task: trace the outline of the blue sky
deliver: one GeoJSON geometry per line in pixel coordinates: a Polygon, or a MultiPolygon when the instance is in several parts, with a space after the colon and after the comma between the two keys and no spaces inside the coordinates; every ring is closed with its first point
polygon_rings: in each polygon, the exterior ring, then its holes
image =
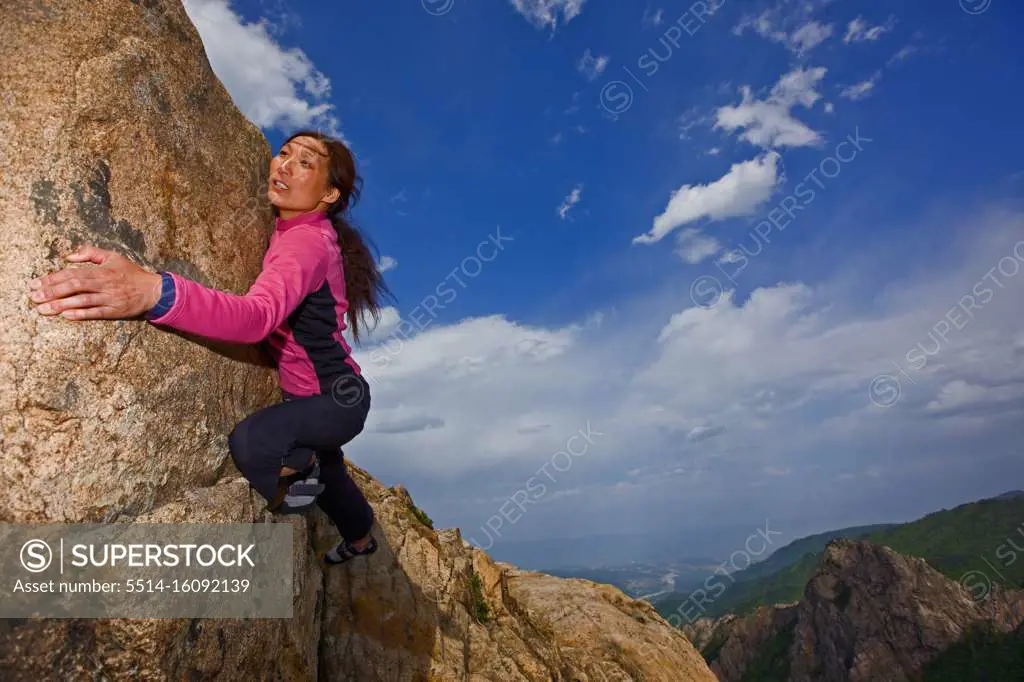
{"type": "Polygon", "coordinates": [[[374,380],[374,414],[349,456],[387,484],[403,483],[440,526],[458,526],[477,544],[515,560],[516,541],[613,533],[698,538],[691,555],[731,551],[732,529],[763,527],[766,518],[789,539],[838,526],[909,518],[1022,485],[1021,418],[1024,401],[1024,330],[1020,324],[1024,227],[1024,136],[1020,136],[1019,37],[1024,8],[1005,0],[716,2],[623,3],[606,0],[426,0],[393,5],[262,0],[187,0],[213,67],[239,106],[276,147],[293,128],[315,127],[343,134],[359,158],[366,189],[354,217],[378,245],[388,281],[400,300],[356,356],[374,380]]]}

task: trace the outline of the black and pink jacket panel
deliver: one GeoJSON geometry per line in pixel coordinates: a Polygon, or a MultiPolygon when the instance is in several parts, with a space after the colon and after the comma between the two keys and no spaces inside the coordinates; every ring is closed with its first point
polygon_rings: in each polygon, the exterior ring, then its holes
{"type": "Polygon", "coordinates": [[[345,291],[343,263],[336,233],[328,217],[319,211],[286,219],[278,218],[263,263],[263,269],[248,292],[242,296],[207,288],[176,273],[165,273],[165,302],[174,299],[168,310],[155,309],[149,317],[151,323],[220,341],[249,344],[262,343],[277,365],[282,390],[293,397],[330,393],[335,382],[345,375],[361,375],[361,369],[351,355],[351,349],[343,336],[349,306],[345,291]]]}

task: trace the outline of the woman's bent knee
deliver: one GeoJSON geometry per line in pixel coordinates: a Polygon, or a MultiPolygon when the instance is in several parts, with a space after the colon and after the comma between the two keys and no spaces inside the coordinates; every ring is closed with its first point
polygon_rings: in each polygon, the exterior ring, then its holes
{"type": "Polygon", "coordinates": [[[236,466],[240,469],[251,460],[251,452],[248,447],[249,440],[248,435],[249,427],[247,421],[243,421],[236,425],[229,435],[228,440],[228,445],[230,454],[236,466]]]}

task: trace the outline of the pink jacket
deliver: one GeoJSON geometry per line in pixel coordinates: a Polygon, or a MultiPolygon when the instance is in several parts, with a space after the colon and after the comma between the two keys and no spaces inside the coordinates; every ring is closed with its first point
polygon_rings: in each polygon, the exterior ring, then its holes
{"type": "Polygon", "coordinates": [[[244,296],[214,290],[174,273],[169,273],[174,285],[174,302],[166,313],[150,318],[151,323],[216,340],[244,344],[262,343],[277,365],[282,390],[297,397],[330,392],[332,384],[342,375],[362,374],[343,335],[348,308],[341,255],[336,232],[325,213],[310,213],[287,219],[277,218],[260,274],[244,296]]]}

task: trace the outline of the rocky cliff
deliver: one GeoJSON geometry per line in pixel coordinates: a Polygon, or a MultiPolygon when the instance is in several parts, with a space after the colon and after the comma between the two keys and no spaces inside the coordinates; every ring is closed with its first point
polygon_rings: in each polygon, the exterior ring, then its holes
{"type": "Polygon", "coordinates": [[[782,671],[792,682],[900,682],[921,679],[928,665],[979,625],[994,633],[1011,633],[1024,622],[1024,592],[1004,590],[995,584],[983,600],[975,601],[961,585],[948,579],[924,562],[863,541],[841,540],[829,544],[799,604],[760,608],[742,619],[731,616],[712,622],[698,622],[686,630],[691,638],[703,651],[720,681],[759,680],[754,671],[782,671]]]}
{"type": "Polygon", "coordinates": [[[247,349],[218,346],[153,328],[140,320],[76,323],[37,315],[28,303],[26,281],[63,266],[62,256],[79,243],[90,242],[155,268],[171,269],[218,288],[242,293],[256,276],[272,223],[263,194],[270,151],[260,132],[243,118],[210,70],[201,42],[178,0],[31,0],[3,3],[0,24],[5,43],[0,62],[0,305],[0,522],[260,522],[293,524],[294,616],[291,620],[0,620],[0,680],[141,680],[620,680],[709,681],[715,678],[687,641],[651,608],[610,587],[536,574],[493,562],[451,530],[435,531],[421,523],[406,492],[383,487],[358,469],[354,474],[377,511],[379,550],[371,559],[324,571],[317,556],[337,538],[324,517],[270,517],[231,464],[225,439],[236,421],[278,397],[272,372],[253,363],[247,349]]]}

